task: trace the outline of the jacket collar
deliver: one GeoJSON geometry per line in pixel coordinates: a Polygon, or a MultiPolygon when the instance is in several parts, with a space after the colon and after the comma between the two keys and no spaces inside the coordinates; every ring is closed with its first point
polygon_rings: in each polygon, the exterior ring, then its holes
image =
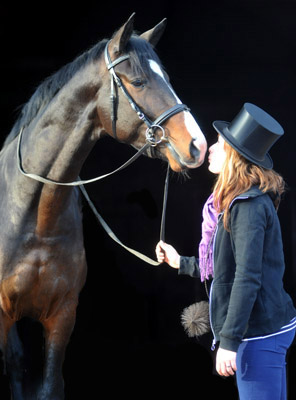
{"type": "Polygon", "coordinates": [[[235,201],[238,200],[242,200],[256,197],[260,196],[264,194],[259,188],[258,186],[253,186],[247,191],[239,195],[233,199],[229,207],[230,208],[231,208],[235,201]]]}

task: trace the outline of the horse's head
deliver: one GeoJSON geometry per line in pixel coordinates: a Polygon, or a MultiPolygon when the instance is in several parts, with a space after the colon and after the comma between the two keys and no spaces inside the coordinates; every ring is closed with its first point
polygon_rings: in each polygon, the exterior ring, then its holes
{"type": "Polygon", "coordinates": [[[155,145],[146,151],[148,155],[168,160],[172,169],[178,171],[187,168],[194,168],[199,166],[203,163],[207,147],[207,142],[198,125],[189,111],[180,101],[170,84],[168,76],[164,71],[158,58],[153,49],[165,28],[165,19],[152,29],[139,36],[133,34],[133,14],[128,21],[118,30],[106,46],[105,57],[101,64],[102,73],[104,78],[100,92],[99,105],[100,120],[106,132],[113,135],[120,141],[130,144],[139,149],[150,138],[155,145]],[[147,120],[149,124],[153,123],[162,127],[152,127],[147,133],[147,120]],[[169,114],[158,122],[158,117],[169,110],[169,114]],[[110,97],[110,89],[113,94],[113,102],[109,103],[106,99],[110,97]],[[113,124],[110,116],[110,107],[113,115],[113,124]]]}

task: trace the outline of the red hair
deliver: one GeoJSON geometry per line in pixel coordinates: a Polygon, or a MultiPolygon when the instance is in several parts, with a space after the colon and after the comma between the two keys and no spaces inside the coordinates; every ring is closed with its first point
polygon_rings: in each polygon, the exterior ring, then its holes
{"type": "Polygon", "coordinates": [[[273,170],[268,170],[249,161],[241,155],[226,142],[224,142],[224,149],[226,153],[226,157],[223,168],[218,177],[214,189],[214,205],[218,213],[224,212],[223,221],[225,229],[229,231],[228,224],[228,220],[230,213],[229,207],[234,198],[250,189],[253,186],[257,185],[264,193],[271,192],[275,195],[275,207],[277,208],[279,204],[281,195],[285,189],[285,183],[283,179],[278,173],[273,170]]]}

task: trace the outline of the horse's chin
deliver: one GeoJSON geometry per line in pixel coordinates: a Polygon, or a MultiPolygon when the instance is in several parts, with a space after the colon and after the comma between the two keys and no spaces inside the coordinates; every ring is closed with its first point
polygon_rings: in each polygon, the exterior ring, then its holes
{"type": "MultiPolygon", "coordinates": [[[[160,159],[169,163],[171,169],[175,172],[186,172],[187,170],[196,168],[200,166],[203,162],[203,161],[197,162],[199,163],[193,162],[188,162],[181,159],[175,151],[166,151],[164,155],[164,153],[162,153],[161,148],[163,149],[166,147],[162,146],[150,146],[145,150],[144,155],[149,157],[150,158],[154,158],[160,159]]],[[[138,150],[137,146],[131,145],[134,147],[138,150]]]]}
{"type": "Polygon", "coordinates": [[[169,157],[167,160],[169,163],[171,169],[175,172],[179,173],[183,173],[187,171],[188,171],[189,168],[186,163],[184,163],[179,159],[177,159],[173,157],[169,157]]]}
{"type": "Polygon", "coordinates": [[[172,170],[176,172],[182,172],[199,167],[203,162],[203,160],[198,158],[199,159],[191,160],[185,160],[179,156],[179,154],[175,151],[173,147],[168,144],[167,146],[167,150],[170,150],[166,152],[166,158],[169,163],[172,170]]]}
{"type": "Polygon", "coordinates": [[[169,153],[165,154],[164,154],[160,151],[158,147],[152,147],[152,146],[147,148],[146,152],[144,154],[150,158],[155,158],[160,159],[169,163],[171,169],[175,172],[182,172],[187,171],[190,167],[191,169],[191,165],[189,163],[188,165],[177,157],[176,154],[173,155],[169,153]]]}

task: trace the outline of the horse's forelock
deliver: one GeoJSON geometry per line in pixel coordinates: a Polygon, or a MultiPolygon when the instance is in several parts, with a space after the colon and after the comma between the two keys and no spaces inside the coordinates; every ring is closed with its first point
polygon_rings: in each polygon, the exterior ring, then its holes
{"type": "Polygon", "coordinates": [[[151,45],[145,40],[135,35],[133,35],[127,45],[126,50],[130,57],[131,66],[135,74],[142,74],[147,77],[151,77],[153,72],[150,67],[149,60],[154,60],[162,67],[161,63],[156,53],[153,49],[151,45]]]}

